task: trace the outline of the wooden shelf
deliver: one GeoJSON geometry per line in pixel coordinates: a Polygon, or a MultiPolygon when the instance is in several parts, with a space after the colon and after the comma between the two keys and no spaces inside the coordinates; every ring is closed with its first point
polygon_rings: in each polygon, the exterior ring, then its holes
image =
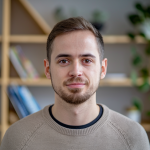
{"type": "MultiPolygon", "coordinates": [[[[8,82],[8,84],[14,84],[12,83],[20,85],[35,86],[51,86],[51,81],[46,78],[32,79],[25,79],[23,80],[19,78],[10,78],[8,82]]],[[[115,78],[107,79],[107,78],[100,81],[100,86],[118,87],[132,87],[133,85],[130,78],[119,79],[115,78]]],[[[140,77],[137,81],[137,83],[139,86],[142,82],[142,80],[140,77]]],[[[150,83],[150,78],[149,81],[150,83]]]]}
{"type": "MultiPolygon", "coordinates": [[[[9,83],[10,84],[14,83],[15,84],[21,85],[34,86],[51,86],[51,82],[49,81],[48,83],[48,79],[44,78],[36,79],[25,79],[23,80],[19,78],[10,78],[9,83]]],[[[122,80],[114,79],[105,79],[100,81],[100,86],[132,86],[130,79],[120,79],[122,80]]]]}
{"type": "MultiPolygon", "coordinates": [[[[47,78],[31,79],[25,79],[23,80],[19,78],[10,78],[8,82],[8,84],[14,84],[12,83],[20,85],[35,86],[51,86],[51,82],[50,81],[49,82],[47,78]]],[[[104,86],[117,87],[131,87],[134,85],[131,82],[130,78],[120,79],[114,79],[116,78],[112,79],[113,78],[109,79],[104,79],[100,81],[100,86],[104,86]]],[[[137,81],[138,84],[141,84],[142,83],[142,79],[139,78],[137,81]]]]}
{"type": "Polygon", "coordinates": [[[19,85],[34,86],[51,86],[51,82],[49,79],[49,82],[47,78],[32,79],[25,79],[23,80],[19,78],[10,78],[9,81],[8,85],[9,84],[15,84],[19,85]]]}
{"type": "Polygon", "coordinates": [[[150,123],[141,123],[141,124],[145,130],[146,132],[150,132],[150,123]]]}
{"type": "MultiPolygon", "coordinates": [[[[47,41],[48,35],[10,35],[9,39],[11,43],[46,43],[47,41]]],[[[134,42],[127,36],[125,35],[104,35],[103,37],[105,45],[106,44],[126,44],[134,42]]],[[[136,43],[140,44],[144,44],[147,42],[141,37],[137,36],[135,42],[136,43]]],[[[2,40],[2,36],[0,36],[0,43],[2,40]]]]}
{"type": "MultiPolygon", "coordinates": [[[[11,35],[10,38],[10,42],[15,43],[46,43],[48,35],[11,35]]],[[[103,37],[105,45],[106,44],[124,44],[131,43],[134,41],[131,41],[131,40],[128,36],[124,35],[104,35],[103,37]]],[[[136,38],[135,42],[141,44],[145,44],[146,42],[143,38],[139,37],[136,37],[136,38]]]]}
{"type": "MultiPolygon", "coordinates": [[[[128,36],[124,35],[104,35],[103,38],[105,44],[123,44],[132,43],[133,42],[128,36]]],[[[145,44],[146,42],[142,37],[138,36],[135,38],[135,43],[141,44],[145,44]]]]}
{"type": "Polygon", "coordinates": [[[108,78],[110,79],[104,78],[106,79],[100,80],[100,86],[109,86],[118,87],[116,86],[128,87],[133,86],[130,79],[128,78],[122,79],[112,78],[108,78]]]}
{"type": "MultiPolygon", "coordinates": [[[[114,78],[106,78],[100,81],[100,86],[111,86],[118,87],[116,86],[120,87],[118,86],[125,87],[132,87],[133,85],[130,78],[121,78],[123,79],[119,78],[120,79],[114,78]]],[[[142,78],[138,78],[137,80],[137,84],[139,85],[142,84],[142,78]]],[[[149,81],[150,83],[150,78],[149,81]]]]}
{"type": "Polygon", "coordinates": [[[46,35],[11,35],[10,38],[10,42],[13,43],[45,43],[46,45],[47,39],[48,36],[46,35]]]}

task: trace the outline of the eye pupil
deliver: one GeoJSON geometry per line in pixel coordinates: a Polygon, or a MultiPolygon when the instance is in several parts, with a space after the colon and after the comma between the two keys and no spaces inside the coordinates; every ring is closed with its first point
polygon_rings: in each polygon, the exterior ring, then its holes
{"type": "Polygon", "coordinates": [[[66,63],[68,61],[66,60],[61,60],[62,63],[66,63]]]}
{"type": "Polygon", "coordinates": [[[88,63],[91,61],[89,59],[85,59],[85,62],[88,63]]]}

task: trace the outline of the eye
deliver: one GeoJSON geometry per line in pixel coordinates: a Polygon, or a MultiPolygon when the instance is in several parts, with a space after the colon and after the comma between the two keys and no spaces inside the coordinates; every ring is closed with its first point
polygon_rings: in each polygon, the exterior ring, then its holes
{"type": "Polygon", "coordinates": [[[93,61],[89,59],[85,59],[84,58],[83,63],[88,64],[89,64],[93,61]]]}
{"type": "Polygon", "coordinates": [[[65,59],[61,60],[58,62],[61,64],[65,64],[69,63],[69,61],[65,59]]]}

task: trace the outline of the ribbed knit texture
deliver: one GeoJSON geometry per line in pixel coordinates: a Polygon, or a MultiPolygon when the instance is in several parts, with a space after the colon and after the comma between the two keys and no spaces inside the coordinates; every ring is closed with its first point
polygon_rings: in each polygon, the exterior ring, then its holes
{"type": "Polygon", "coordinates": [[[101,118],[97,122],[91,126],[83,129],[72,129],[66,128],[58,124],[53,120],[49,114],[49,109],[48,111],[50,105],[45,107],[45,108],[38,112],[28,116],[22,119],[10,126],[10,127],[6,132],[1,144],[0,150],[150,150],[149,143],[147,135],[145,131],[141,125],[118,113],[110,109],[106,105],[100,104],[103,108],[103,114],[101,118]]]}

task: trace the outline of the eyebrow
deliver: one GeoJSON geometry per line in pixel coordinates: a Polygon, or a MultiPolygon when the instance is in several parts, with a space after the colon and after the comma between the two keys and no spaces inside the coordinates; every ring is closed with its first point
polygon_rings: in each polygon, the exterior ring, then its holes
{"type": "MultiPolygon", "coordinates": [[[[85,54],[80,54],[79,57],[88,57],[97,58],[95,56],[89,53],[85,54]]],[[[66,54],[60,54],[56,56],[55,60],[61,57],[72,57],[72,55],[66,54]]]]}

